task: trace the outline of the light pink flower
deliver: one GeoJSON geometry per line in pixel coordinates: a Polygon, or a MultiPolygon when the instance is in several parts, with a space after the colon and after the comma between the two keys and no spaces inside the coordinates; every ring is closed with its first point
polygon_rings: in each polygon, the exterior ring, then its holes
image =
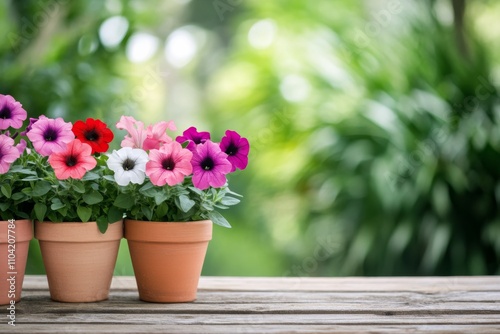
{"type": "Polygon", "coordinates": [[[6,174],[10,168],[10,166],[14,161],[20,157],[19,151],[14,145],[14,140],[6,135],[1,134],[0,137],[0,174],[6,174]]]}
{"type": "Polygon", "coordinates": [[[174,131],[177,129],[173,121],[166,122],[162,121],[156,124],[148,126],[146,131],[147,133],[147,137],[144,141],[143,145],[143,149],[148,150],[155,149],[159,149],[161,145],[172,142],[172,138],[167,135],[166,132],[167,129],[174,131]]]}
{"type": "Polygon", "coordinates": [[[122,116],[116,126],[119,129],[126,130],[129,134],[125,136],[125,137],[121,143],[121,147],[143,148],[143,144],[147,136],[147,132],[144,128],[144,123],[140,121],[135,120],[132,116],[122,116]]]}
{"type": "Polygon", "coordinates": [[[146,165],[146,175],[149,176],[152,183],[157,186],[162,186],[166,184],[172,186],[183,182],[185,176],[191,175],[193,168],[191,164],[192,152],[186,149],[182,148],[181,144],[172,141],[157,149],[151,150],[149,154],[149,160],[146,165]]]}

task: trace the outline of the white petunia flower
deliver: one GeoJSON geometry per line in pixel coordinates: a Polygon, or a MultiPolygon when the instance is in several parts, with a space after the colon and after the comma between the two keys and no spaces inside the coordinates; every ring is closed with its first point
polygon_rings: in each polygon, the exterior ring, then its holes
{"type": "Polygon", "coordinates": [[[148,155],[146,151],[140,149],[128,147],[124,147],[119,150],[114,150],[109,156],[107,164],[110,169],[114,171],[114,178],[118,185],[125,186],[130,183],[141,184],[144,182],[145,178],[146,164],[148,161],[148,155]]]}

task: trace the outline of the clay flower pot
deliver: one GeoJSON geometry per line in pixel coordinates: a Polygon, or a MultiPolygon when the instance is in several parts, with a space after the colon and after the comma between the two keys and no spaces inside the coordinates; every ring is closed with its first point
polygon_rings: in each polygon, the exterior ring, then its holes
{"type": "Polygon", "coordinates": [[[14,220],[12,221],[0,221],[0,305],[10,304],[12,301],[19,302],[21,298],[22,286],[24,278],[26,263],[28,255],[29,243],[33,236],[32,220],[14,220]]]}
{"type": "Polygon", "coordinates": [[[39,240],[42,257],[45,266],[51,298],[55,301],[66,302],[92,302],[104,300],[108,298],[111,282],[119,248],[120,240],[123,236],[123,226],[122,221],[110,224],[105,234],[101,234],[95,222],[81,223],[63,223],[41,222],[35,221],[35,238],[39,240]]]}
{"type": "Polygon", "coordinates": [[[189,302],[196,299],[197,287],[208,245],[212,235],[212,222],[208,220],[191,222],[153,222],[130,220],[125,220],[125,238],[127,239],[139,292],[140,299],[144,301],[165,303],[174,302],[189,302]]]}

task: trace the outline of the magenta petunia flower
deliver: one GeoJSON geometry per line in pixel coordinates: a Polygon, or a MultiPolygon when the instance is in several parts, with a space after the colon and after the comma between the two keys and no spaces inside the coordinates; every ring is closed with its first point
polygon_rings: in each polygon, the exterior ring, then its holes
{"type": "Polygon", "coordinates": [[[73,140],[75,137],[72,131],[72,125],[70,122],[66,122],[61,118],[51,119],[42,115],[32,126],[32,129],[27,134],[27,136],[33,144],[36,151],[43,156],[48,156],[53,153],[60,152],[66,149],[66,144],[73,140]]]}
{"type": "Polygon", "coordinates": [[[65,145],[65,149],[62,151],[54,153],[49,156],[48,161],[54,170],[56,177],[61,180],[68,179],[68,178],[79,179],[83,178],[87,171],[92,169],[96,166],[97,162],[91,155],[92,149],[90,145],[82,142],[75,138],[74,140],[65,145]]]}
{"type": "Polygon", "coordinates": [[[197,145],[203,143],[210,139],[210,133],[208,132],[198,132],[196,128],[197,127],[191,127],[189,128],[183,132],[183,136],[180,136],[176,137],[176,141],[182,144],[187,141],[189,146],[185,147],[193,152],[196,146],[197,145]]]}
{"type": "Polygon", "coordinates": [[[231,172],[232,167],[231,163],[227,160],[227,154],[221,151],[220,146],[208,140],[206,142],[196,146],[193,152],[192,164],[193,166],[193,176],[192,180],[195,187],[202,190],[206,189],[211,186],[215,188],[224,186],[227,180],[225,175],[231,172]]]}
{"type": "Polygon", "coordinates": [[[250,147],[248,139],[241,137],[236,131],[227,130],[224,137],[222,139],[220,145],[221,150],[228,155],[227,159],[231,162],[232,166],[231,172],[235,172],[236,168],[243,170],[247,167],[248,163],[248,156],[250,147]]]}
{"type": "Polygon", "coordinates": [[[0,130],[4,130],[10,127],[17,129],[21,128],[23,122],[27,117],[27,113],[22,107],[21,103],[15,100],[12,96],[8,95],[4,95],[0,94],[0,130]]]}
{"type": "Polygon", "coordinates": [[[171,142],[166,144],[159,149],[154,149],[149,152],[149,160],[146,165],[146,175],[149,176],[152,183],[157,186],[162,186],[166,184],[172,186],[183,182],[185,176],[190,175],[192,172],[193,168],[191,164],[193,153],[186,149],[182,148],[181,144],[175,142],[171,142]]]}
{"type": "Polygon", "coordinates": [[[18,149],[14,144],[14,140],[8,136],[1,134],[0,137],[0,174],[6,174],[10,168],[10,166],[14,161],[20,157],[20,153],[18,149]]]}

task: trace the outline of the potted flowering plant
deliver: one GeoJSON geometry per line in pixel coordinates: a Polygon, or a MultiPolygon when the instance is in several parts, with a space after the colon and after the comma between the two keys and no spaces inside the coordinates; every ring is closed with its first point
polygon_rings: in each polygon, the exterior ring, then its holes
{"type": "Polygon", "coordinates": [[[29,196],[34,203],[32,217],[35,221],[35,237],[39,242],[48,280],[51,298],[56,301],[71,302],[89,302],[107,299],[120,241],[123,235],[122,221],[124,210],[113,205],[118,193],[117,185],[104,177],[111,172],[106,167],[107,156],[101,153],[106,152],[114,136],[103,121],[90,118],[85,121],[78,121],[73,124],[60,118],[52,119],[42,115],[38,119],[31,119],[25,133],[28,139],[29,154],[24,167],[30,171],[22,180],[25,184],[22,192],[29,196]]]}
{"type": "Polygon", "coordinates": [[[114,134],[99,120],[89,119],[72,124],[60,118],[52,119],[42,116],[37,119],[31,119],[25,130],[20,133],[19,143],[15,145],[14,138],[18,136],[17,132],[11,136],[8,128],[20,129],[27,115],[21,104],[9,96],[0,95],[0,129],[6,131],[0,135],[0,173],[2,200],[0,211],[1,219],[35,218],[35,236],[39,241],[52,299],[69,302],[82,302],[103,300],[107,298],[120,241],[123,235],[122,221],[124,210],[113,205],[118,193],[117,185],[104,177],[109,171],[106,166],[107,156],[100,154],[107,151],[114,134]]]}
{"type": "Polygon", "coordinates": [[[249,143],[236,132],[228,130],[220,143],[212,142],[208,132],[199,132],[192,126],[174,140],[166,134],[166,130],[176,130],[174,122],[162,122],[146,127],[143,123],[128,116],[122,116],[116,127],[128,132],[121,144],[122,148],[111,153],[107,162],[109,168],[114,171],[114,179],[121,187],[114,204],[126,210],[125,233],[139,290],[139,295],[142,300],[156,302],[183,302],[195,300],[198,282],[209,241],[212,235],[212,222],[225,227],[230,227],[230,223],[217,211],[239,203],[239,195],[229,190],[226,175],[238,169],[245,169],[248,163],[249,143]]]}
{"type": "Polygon", "coordinates": [[[114,183],[107,180],[104,176],[110,173],[106,165],[108,157],[103,153],[107,151],[114,135],[104,122],[90,118],[85,121],[78,121],[73,124],[65,121],[61,118],[51,119],[41,115],[40,118],[31,120],[26,132],[36,154],[31,154],[28,163],[29,167],[37,173],[31,177],[26,177],[24,181],[30,181],[31,192],[27,190],[35,202],[33,216],[40,222],[47,220],[53,222],[94,222],[100,232],[105,233],[109,225],[121,220],[124,211],[113,205],[119,190],[114,183]]]}
{"type": "Polygon", "coordinates": [[[11,96],[0,94],[0,304],[3,305],[17,302],[21,299],[22,286],[28,253],[29,243],[33,236],[33,230],[30,215],[33,205],[30,197],[23,192],[24,186],[22,179],[30,171],[23,168],[23,162],[27,157],[25,153],[26,141],[20,140],[18,131],[27,117],[27,112],[23,109],[22,105],[11,96]]]}

